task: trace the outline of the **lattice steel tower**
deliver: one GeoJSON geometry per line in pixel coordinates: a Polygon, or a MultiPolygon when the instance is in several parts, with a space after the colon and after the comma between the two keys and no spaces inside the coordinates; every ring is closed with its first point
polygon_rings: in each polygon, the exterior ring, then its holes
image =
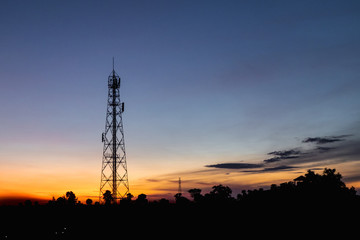
{"type": "Polygon", "coordinates": [[[101,177],[99,199],[101,203],[103,195],[108,189],[111,193],[115,203],[120,199],[126,196],[129,192],[128,174],[127,169],[124,135],[122,118],[122,114],[124,111],[124,102],[120,102],[120,85],[121,81],[114,69],[114,60],[113,63],[113,69],[108,78],[108,95],[106,119],[105,130],[102,134],[103,150],[101,177]]]}

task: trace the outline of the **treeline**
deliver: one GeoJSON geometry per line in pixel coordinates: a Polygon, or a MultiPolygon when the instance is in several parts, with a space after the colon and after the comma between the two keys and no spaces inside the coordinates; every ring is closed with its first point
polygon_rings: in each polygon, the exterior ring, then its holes
{"type": "MultiPolygon", "coordinates": [[[[349,203],[360,200],[354,187],[348,188],[342,180],[342,176],[340,173],[336,173],[336,169],[329,169],[325,168],[322,174],[318,174],[310,170],[304,175],[298,177],[291,181],[283,183],[279,185],[273,184],[267,191],[262,188],[251,190],[243,190],[236,198],[232,197],[232,191],[229,187],[220,185],[213,187],[211,192],[204,195],[201,194],[201,189],[194,188],[189,190],[189,192],[195,203],[202,204],[213,204],[240,203],[245,204],[249,203],[258,204],[261,202],[275,204],[273,203],[283,204],[289,202],[300,202],[309,204],[337,202],[341,201],[349,203]]],[[[175,195],[177,202],[186,202],[186,200],[180,195],[175,195]]]]}
{"type": "MultiPolygon", "coordinates": [[[[308,170],[307,173],[296,178],[292,181],[281,183],[280,185],[272,184],[267,191],[262,188],[250,190],[244,190],[235,197],[232,194],[232,189],[227,186],[219,185],[213,186],[211,191],[203,195],[201,189],[197,188],[188,189],[191,199],[186,198],[180,192],[174,195],[175,201],[175,205],[180,206],[218,205],[250,204],[269,203],[274,204],[275,202],[283,204],[289,201],[296,202],[311,203],[315,204],[320,203],[345,201],[349,203],[356,201],[360,201],[360,196],[357,195],[354,187],[348,188],[342,180],[342,175],[334,169],[325,168],[322,174],[315,173],[314,171],[308,170]]],[[[53,207],[70,206],[93,206],[112,206],[116,205],[111,192],[107,190],[103,195],[102,204],[98,202],[94,203],[92,199],[88,199],[83,203],[79,201],[75,194],[71,191],[66,192],[66,194],[56,199],[54,197],[46,204],[53,207]]],[[[163,198],[156,201],[149,201],[146,194],[139,194],[135,200],[132,194],[128,193],[126,197],[120,200],[120,206],[124,207],[135,206],[148,206],[152,205],[161,206],[165,206],[174,205],[167,199],[163,198]]],[[[33,205],[38,207],[38,203],[33,204],[29,199],[19,205],[29,207],[33,205]]]]}
{"type": "Polygon", "coordinates": [[[191,199],[186,198],[179,193],[174,196],[176,201],[172,203],[167,199],[161,199],[157,201],[148,201],[146,194],[140,194],[135,200],[133,195],[129,194],[118,204],[114,204],[110,191],[103,195],[104,204],[94,203],[89,199],[84,203],[80,203],[74,193],[70,191],[63,196],[56,199],[54,198],[44,205],[34,204],[28,201],[20,206],[0,207],[0,213],[4,221],[0,226],[0,239],[51,239],[90,239],[111,237],[115,239],[155,237],[165,238],[166,234],[170,234],[171,238],[178,236],[190,236],[190,238],[227,238],[250,234],[255,238],[257,233],[266,233],[267,237],[277,237],[286,232],[293,231],[297,234],[302,233],[314,235],[323,226],[331,230],[331,234],[335,231],[353,235],[353,231],[342,231],[358,224],[358,216],[360,212],[360,199],[353,187],[348,188],[342,180],[342,176],[333,169],[325,169],[321,175],[310,170],[305,174],[291,181],[277,185],[273,184],[267,191],[262,188],[244,191],[236,196],[232,196],[232,191],[230,187],[222,185],[213,186],[211,192],[203,194],[201,189],[195,188],[189,190],[191,199]]]}

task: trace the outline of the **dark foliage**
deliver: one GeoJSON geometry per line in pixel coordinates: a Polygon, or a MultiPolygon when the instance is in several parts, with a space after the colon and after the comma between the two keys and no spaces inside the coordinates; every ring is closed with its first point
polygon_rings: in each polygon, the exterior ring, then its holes
{"type": "Polygon", "coordinates": [[[86,202],[87,205],[92,205],[93,202],[92,199],[87,199],[86,202]]]}
{"type": "Polygon", "coordinates": [[[292,181],[283,183],[278,186],[273,184],[269,190],[264,191],[263,189],[244,191],[236,197],[239,201],[244,203],[264,202],[264,204],[280,205],[284,205],[294,204],[303,205],[307,207],[323,207],[329,204],[334,204],[344,202],[352,204],[355,201],[359,200],[355,190],[353,187],[347,188],[344,182],[341,181],[342,177],[340,173],[336,173],[335,169],[326,169],[326,167],[322,175],[316,173],[310,170],[303,176],[298,177],[292,181]]]}
{"type": "Polygon", "coordinates": [[[140,194],[134,201],[131,193],[117,205],[112,204],[111,192],[103,194],[106,204],[102,205],[86,200],[86,205],[78,203],[74,193],[68,192],[62,197],[50,201],[45,205],[32,204],[30,200],[19,206],[0,207],[0,212],[3,222],[0,228],[0,239],[77,239],[136,238],[155,237],[166,238],[169,233],[172,237],[178,233],[191,238],[231,238],[242,235],[256,237],[262,236],[295,238],[295,232],[297,237],[319,236],[323,238],[327,236],[345,238],[353,236],[354,232],[347,229],[358,226],[358,215],[360,211],[360,200],[354,188],[348,188],[342,181],[342,176],[333,169],[325,169],[322,174],[317,174],[310,170],[305,174],[291,181],[278,185],[272,184],[269,190],[259,189],[249,190],[237,195],[236,199],[232,197],[232,190],[227,186],[220,185],[214,186],[209,193],[202,195],[200,189],[195,188],[189,190],[193,202],[179,194],[175,195],[176,203],[171,203],[166,199],[149,202],[145,194],[140,194]]]}
{"type": "Polygon", "coordinates": [[[105,202],[105,205],[111,205],[109,204],[113,203],[114,198],[113,197],[111,191],[107,190],[103,195],[103,198],[105,202]]]}

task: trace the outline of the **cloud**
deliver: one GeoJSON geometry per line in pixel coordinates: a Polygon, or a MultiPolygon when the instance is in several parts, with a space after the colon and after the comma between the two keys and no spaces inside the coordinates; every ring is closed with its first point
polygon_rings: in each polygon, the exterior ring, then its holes
{"type": "Polygon", "coordinates": [[[207,165],[204,167],[209,167],[223,169],[232,169],[241,170],[242,172],[255,173],[265,172],[284,171],[298,168],[294,166],[284,165],[283,165],[272,167],[263,167],[267,165],[263,164],[259,164],[243,163],[219,163],[221,164],[207,165]]]}
{"type": "Polygon", "coordinates": [[[226,169],[245,169],[260,168],[264,165],[263,164],[259,164],[243,163],[218,163],[220,164],[206,165],[205,167],[217,168],[226,169]]]}
{"type": "Polygon", "coordinates": [[[311,143],[313,142],[317,144],[323,144],[335,142],[340,141],[342,141],[342,139],[334,138],[324,138],[316,137],[312,138],[310,137],[302,141],[304,143],[311,143]]]}
{"type": "Polygon", "coordinates": [[[320,137],[309,137],[303,140],[302,142],[305,143],[325,144],[330,143],[342,141],[346,140],[343,138],[346,138],[353,135],[340,135],[338,136],[320,137]]]}
{"type": "Polygon", "coordinates": [[[277,151],[269,153],[268,154],[280,155],[282,157],[275,157],[270,159],[264,160],[265,164],[259,163],[260,164],[246,163],[222,163],[210,165],[206,165],[205,167],[222,169],[229,169],[240,170],[244,172],[264,172],[281,171],[293,169],[298,167],[287,165],[283,165],[271,167],[266,167],[268,163],[276,162],[281,160],[282,159],[286,159],[297,158],[300,156],[293,156],[290,154],[297,154],[301,152],[297,150],[289,150],[287,151],[277,151]]]}
{"type": "Polygon", "coordinates": [[[337,148],[332,148],[328,149],[324,148],[318,149],[317,153],[318,154],[313,156],[314,160],[333,159],[338,162],[359,161],[360,161],[360,140],[355,140],[351,141],[342,142],[335,147],[337,148]]]}
{"type": "Polygon", "coordinates": [[[298,167],[286,165],[279,165],[281,166],[271,167],[266,167],[261,169],[249,170],[245,170],[242,172],[252,173],[256,173],[271,172],[275,172],[291,170],[298,168],[298,167]]]}
{"type": "Polygon", "coordinates": [[[289,161],[285,158],[283,158],[281,163],[287,165],[285,164],[291,163],[291,165],[295,165],[304,164],[315,166],[323,166],[324,162],[331,163],[338,163],[354,161],[360,161],[360,148],[358,147],[360,144],[360,139],[345,139],[353,135],[340,135],[338,136],[324,137],[306,138],[303,142],[311,142],[315,143],[315,147],[308,149],[302,149],[300,154],[296,155],[296,159],[289,161]],[[331,147],[322,146],[327,143],[332,143],[331,147]]]}
{"type": "Polygon", "coordinates": [[[335,149],[334,147],[318,147],[315,149],[323,152],[325,152],[335,149]]]}
{"type": "Polygon", "coordinates": [[[263,171],[265,172],[278,171],[289,170],[293,169],[298,168],[298,167],[283,165],[280,166],[268,168],[264,168],[263,171]]]}
{"type": "Polygon", "coordinates": [[[284,159],[292,159],[301,157],[299,155],[301,152],[299,150],[293,149],[289,149],[291,150],[279,151],[274,151],[267,154],[276,156],[268,159],[263,160],[264,163],[271,163],[280,161],[284,159]]]}
{"type": "Polygon", "coordinates": [[[292,149],[280,151],[273,151],[268,153],[268,155],[273,155],[273,157],[268,159],[263,160],[264,164],[268,164],[279,163],[281,160],[281,164],[284,165],[310,164],[314,163],[315,164],[325,161],[339,162],[344,161],[359,161],[357,159],[360,155],[360,151],[358,147],[359,140],[348,140],[347,138],[354,135],[346,134],[348,135],[343,135],[320,137],[309,137],[300,142],[305,143],[313,143],[316,145],[312,148],[304,148],[301,146],[292,149]],[[325,145],[330,143],[337,144],[335,145],[331,145],[331,148],[325,145]]]}
{"type": "Polygon", "coordinates": [[[315,143],[315,145],[310,148],[299,145],[298,147],[290,149],[272,151],[266,154],[273,156],[270,158],[266,159],[259,163],[252,163],[236,162],[222,163],[207,165],[204,167],[216,169],[229,169],[229,172],[234,171],[238,171],[248,173],[275,172],[278,171],[289,171],[295,169],[307,167],[308,168],[324,167],[324,164],[333,164],[356,161],[360,161],[360,139],[346,139],[349,137],[355,135],[337,135],[339,136],[319,137],[310,137],[305,139],[300,143],[315,143]],[[326,143],[333,143],[330,148],[326,145],[326,143]]]}
{"type": "Polygon", "coordinates": [[[263,160],[265,163],[271,163],[280,161],[283,159],[280,157],[275,157],[271,158],[263,160]]]}
{"type": "Polygon", "coordinates": [[[271,167],[265,168],[258,172],[270,172],[281,171],[292,170],[298,168],[298,167],[286,165],[279,165],[281,166],[271,167]]]}
{"type": "Polygon", "coordinates": [[[292,150],[278,151],[274,151],[267,154],[270,155],[275,155],[283,157],[291,156],[292,155],[296,155],[301,153],[300,151],[295,149],[290,149],[292,150]]]}

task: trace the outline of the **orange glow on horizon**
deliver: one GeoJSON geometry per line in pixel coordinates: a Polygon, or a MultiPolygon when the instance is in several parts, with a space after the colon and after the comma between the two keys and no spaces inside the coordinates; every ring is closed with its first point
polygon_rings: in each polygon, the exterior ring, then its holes
{"type": "MultiPolygon", "coordinates": [[[[198,188],[202,189],[202,195],[211,191],[212,186],[221,184],[229,186],[233,191],[234,198],[242,190],[248,190],[262,187],[266,189],[272,184],[277,184],[290,181],[299,176],[305,174],[309,167],[305,166],[294,171],[266,172],[259,172],[249,173],[238,171],[231,171],[227,169],[217,169],[201,168],[191,171],[166,172],[156,175],[146,175],[144,170],[137,172],[133,170],[129,180],[130,184],[130,192],[136,199],[139,194],[146,194],[150,201],[165,198],[171,201],[173,200],[178,188],[178,178],[181,177],[182,181],[182,190],[184,196],[190,198],[187,191],[192,188],[198,188]]],[[[2,184],[0,187],[0,205],[23,202],[28,199],[33,202],[37,201],[41,204],[46,203],[54,197],[56,199],[65,195],[67,191],[73,191],[78,199],[83,205],[89,197],[94,203],[99,201],[99,177],[97,171],[90,171],[77,167],[70,170],[62,168],[51,170],[38,168],[30,169],[13,168],[8,166],[1,169],[0,174],[0,180],[2,184]],[[13,177],[15,170],[18,175],[16,178],[13,177]]],[[[323,166],[329,168],[336,168],[342,175],[347,187],[353,187],[360,189],[360,181],[346,181],[346,177],[353,174],[354,169],[358,169],[356,161],[354,162],[323,166]]],[[[320,173],[324,170],[317,170],[316,173],[320,173]]]]}

